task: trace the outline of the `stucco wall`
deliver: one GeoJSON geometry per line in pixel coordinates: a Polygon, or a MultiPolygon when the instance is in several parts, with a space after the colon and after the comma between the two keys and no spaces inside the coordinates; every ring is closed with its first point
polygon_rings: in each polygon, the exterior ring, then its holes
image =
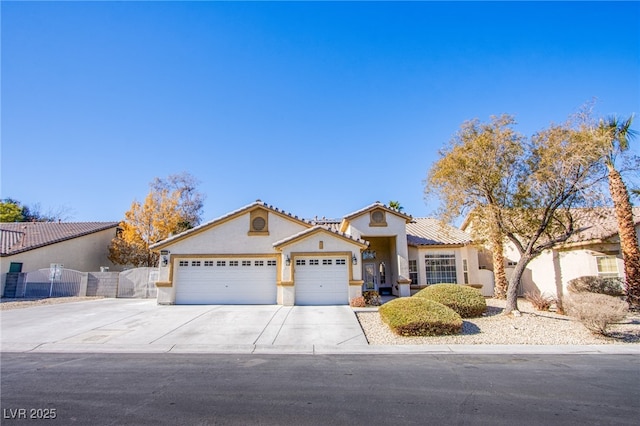
{"type": "Polygon", "coordinates": [[[109,244],[115,236],[115,227],[73,239],[64,241],[14,255],[1,258],[1,294],[3,294],[6,277],[6,273],[9,269],[10,263],[14,262],[23,263],[22,272],[28,272],[50,267],[50,263],[61,263],[66,268],[84,272],[99,271],[101,266],[109,267],[111,271],[122,271],[122,266],[113,264],[107,257],[109,244]]]}
{"type": "Polygon", "coordinates": [[[276,253],[272,243],[307,229],[304,225],[286,219],[274,213],[269,213],[268,220],[268,235],[247,235],[250,228],[250,216],[248,212],[238,217],[221,223],[213,227],[194,234],[183,240],[178,241],[165,248],[173,254],[204,254],[213,253],[217,254],[264,253],[276,253]]]}

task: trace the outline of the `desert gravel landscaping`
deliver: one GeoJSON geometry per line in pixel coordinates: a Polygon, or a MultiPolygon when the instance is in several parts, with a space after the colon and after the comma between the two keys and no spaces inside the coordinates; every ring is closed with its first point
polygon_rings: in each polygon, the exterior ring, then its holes
{"type": "Polygon", "coordinates": [[[626,320],[622,323],[612,326],[610,337],[597,336],[588,331],[582,324],[569,317],[549,312],[536,311],[528,301],[520,298],[518,305],[521,313],[520,317],[506,316],[500,315],[506,301],[494,299],[487,299],[487,310],[483,317],[464,319],[462,334],[450,336],[406,337],[396,335],[381,320],[377,310],[356,310],[356,314],[370,345],[406,345],[435,344],[450,345],[455,344],[472,345],[476,344],[501,345],[583,345],[606,344],[640,344],[640,317],[637,313],[628,315],[626,320]]]}

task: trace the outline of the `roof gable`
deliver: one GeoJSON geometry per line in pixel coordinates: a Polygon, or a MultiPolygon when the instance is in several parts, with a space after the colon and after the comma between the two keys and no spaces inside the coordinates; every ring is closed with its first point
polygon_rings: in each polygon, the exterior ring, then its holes
{"type": "Polygon", "coordinates": [[[315,226],[276,242],[272,245],[276,248],[280,248],[305,239],[313,235],[320,233],[328,234],[332,237],[343,239],[362,248],[366,248],[369,244],[367,242],[361,239],[356,239],[349,235],[321,225],[315,225],[315,226]]]}
{"type": "Polygon", "coordinates": [[[256,200],[255,202],[228,213],[215,219],[183,232],[175,235],[151,245],[150,248],[154,250],[159,250],[172,244],[208,230],[256,210],[263,210],[303,226],[310,229],[313,225],[309,222],[296,216],[286,212],[271,205],[265,203],[260,200],[256,200]]]}
{"type": "Polygon", "coordinates": [[[68,240],[81,237],[112,228],[116,228],[120,222],[13,222],[11,223],[0,223],[0,256],[9,256],[68,240]]]}
{"type": "Polygon", "coordinates": [[[349,222],[372,211],[377,210],[382,210],[398,217],[404,220],[408,223],[412,220],[412,217],[396,209],[390,207],[378,201],[376,202],[356,211],[346,215],[343,219],[339,228],[341,232],[345,232],[348,227],[349,222]]]}

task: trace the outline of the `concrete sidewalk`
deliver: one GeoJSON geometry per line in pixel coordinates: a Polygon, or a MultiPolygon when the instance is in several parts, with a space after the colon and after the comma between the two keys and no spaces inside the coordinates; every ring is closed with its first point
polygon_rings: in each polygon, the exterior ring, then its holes
{"type": "Polygon", "coordinates": [[[299,306],[289,307],[273,305],[245,306],[213,305],[183,306],[160,306],[153,300],[118,299],[97,300],[0,311],[2,334],[0,348],[1,352],[102,353],[163,353],[294,354],[640,354],[640,345],[589,345],[581,346],[491,345],[369,345],[352,309],[347,306],[299,306]]]}

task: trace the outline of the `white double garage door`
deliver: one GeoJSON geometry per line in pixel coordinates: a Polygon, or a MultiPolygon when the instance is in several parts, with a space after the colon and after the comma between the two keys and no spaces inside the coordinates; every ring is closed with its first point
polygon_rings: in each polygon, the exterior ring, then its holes
{"type": "MultiPolygon", "coordinates": [[[[204,258],[175,260],[174,284],[176,288],[176,304],[277,304],[277,263],[275,259],[239,258],[204,258]]],[[[303,256],[294,258],[294,284],[296,305],[341,305],[348,304],[348,268],[346,256],[303,256]]]]}

